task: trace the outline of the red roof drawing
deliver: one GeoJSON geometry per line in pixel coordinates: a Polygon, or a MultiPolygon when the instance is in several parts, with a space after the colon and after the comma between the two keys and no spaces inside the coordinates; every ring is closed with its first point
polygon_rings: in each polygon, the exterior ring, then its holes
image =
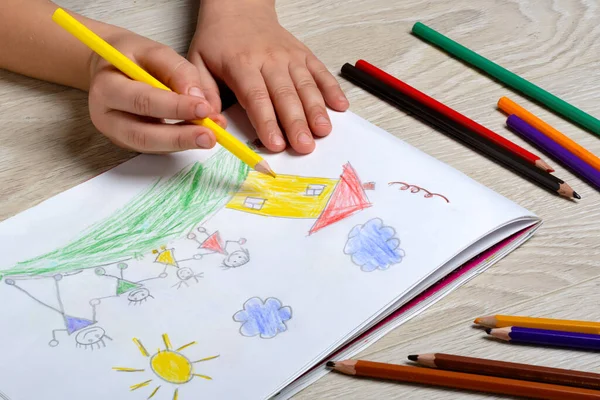
{"type": "Polygon", "coordinates": [[[314,233],[330,225],[348,217],[359,211],[371,206],[363,188],[362,184],[356,172],[351,165],[348,163],[343,166],[343,171],[339,181],[325,208],[310,230],[309,235],[314,233]]]}

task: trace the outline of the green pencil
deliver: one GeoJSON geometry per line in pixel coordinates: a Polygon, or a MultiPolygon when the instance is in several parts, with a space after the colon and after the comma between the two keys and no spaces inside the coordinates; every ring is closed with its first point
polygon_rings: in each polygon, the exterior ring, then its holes
{"type": "Polygon", "coordinates": [[[413,34],[429,42],[450,54],[481,70],[507,85],[544,105],[554,111],[594,133],[600,136],[600,120],[590,115],[526,80],[463,46],[429,27],[417,21],[412,28],[413,34]]]}

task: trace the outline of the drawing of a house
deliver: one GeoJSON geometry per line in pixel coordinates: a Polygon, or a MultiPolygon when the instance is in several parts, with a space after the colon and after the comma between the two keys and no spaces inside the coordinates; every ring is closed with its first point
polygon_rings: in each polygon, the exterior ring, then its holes
{"type": "Polygon", "coordinates": [[[227,204],[227,208],[263,216],[286,218],[311,219],[317,219],[308,233],[312,234],[355,213],[372,206],[364,190],[374,190],[374,183],[370,182],[363,184],[352,166],[348,163],[343,166],[343,171],[340,177],[336,179],[279,174],[276,179],[254,171],[249,172],[245,181],[227,204]]]}

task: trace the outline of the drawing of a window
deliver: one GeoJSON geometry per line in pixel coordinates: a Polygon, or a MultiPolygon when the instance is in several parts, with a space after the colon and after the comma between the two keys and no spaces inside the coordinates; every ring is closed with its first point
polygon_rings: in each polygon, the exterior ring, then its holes
{"type": "Polygon", "coordinates": [[[261,210],[266,200],[266,199],[250,197],[247,197],[244,201],[244,207],[251,209],[257,210],[261,210]]]}
{"type": "Polygon", "coordinates": [[[320,196],[325,188],[327,186],[325,185],[311,184],[307,186],[306,193],[307,196],[320,196]]]}

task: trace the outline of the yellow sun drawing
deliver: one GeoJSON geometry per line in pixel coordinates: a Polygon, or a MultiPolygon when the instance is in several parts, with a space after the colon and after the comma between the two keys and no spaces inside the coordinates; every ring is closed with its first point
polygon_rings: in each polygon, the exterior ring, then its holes
{"type": "MultiPolygon", "coordinates": [[[[170,383],[179,385],[184,384],[190,381],[195,377],[211,380],[209,376],[194,373],[194,364],[214,359],[220,356],[219,355],[203,358],[195,361],[191,361],[181,353],[182,350],[197,343],[191,342],[173,350],[170,340],[167,334],[162,335],[165,346],[165,350],[159,350],[151,356],[139,339],[135,338],[133,340],[144,357],[150,357],[149,364],[150,368],[155,375],[165,381],[170,383]]],[[[121,372],[144,372],[145,369],[130,368],[124,367],[113,367],[114,370],[121,372]]],[[[150,379],[131,386],[129,390],[133,391],[151,384],[152,379],[150,379]]],[[[147,399],[151,399],[159,390],[162,386],[158,385],[153,390],[147,399]]],[[[173,400],[178,400],[178,388],[174,390],[173,400]]]]}

